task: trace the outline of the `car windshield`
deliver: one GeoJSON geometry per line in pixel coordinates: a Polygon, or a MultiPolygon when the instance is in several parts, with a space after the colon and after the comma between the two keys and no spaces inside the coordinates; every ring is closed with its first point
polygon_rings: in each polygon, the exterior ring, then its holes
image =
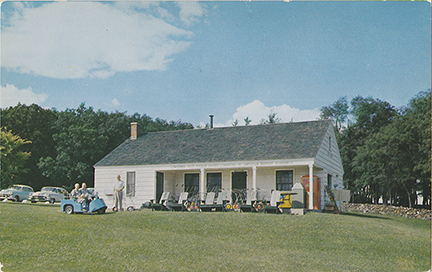
{"type": "Polygon", "coordinates": [[[17,185],[13,185],[9,187],[9,189],[22,190],[22,187],[17,185]]]}
{"type": "Polygon", "coordinates": [[[45,187],[40,190],[43,192],[53,192],[56,190],[53,188],[49,187],[45,187]]]}

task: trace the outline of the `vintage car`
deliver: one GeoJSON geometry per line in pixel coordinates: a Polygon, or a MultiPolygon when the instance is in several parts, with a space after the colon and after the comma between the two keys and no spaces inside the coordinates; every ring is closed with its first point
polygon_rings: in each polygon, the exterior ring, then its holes
{"type": "Polygon", "coordinates": [[[56,202],[61,202],[61,200],[70,198],[69,197],[69,193],[63,188],[57,187],[42,187],[41,191],[30,194],[29,199],[32,203],[41,202],[49,202],[53,204],[56,202]]]}
{"type": "Polygon", "coordinates": [[[0,200],[9,199],[7,200],[20,201],[29,199],[29,195],[34,192],[33,188],[29,186],[25,185],[20,185],[16,184],[18,185],[13,185],[6,189],[0,191],[0,200]]]}
{"type": "Polygon", "coordinates": [[[72,199],[65,199],[61,201],[61,211],[65,212],[66,214],[81,213],[89,213],[96,212],[99,214],[104,214],[107,208],[102,198],[98,198],[97,196],[93,196],[90,202],[91,203],[88,203],[87,207],[83,207],[84,205],[76,200],[72,199]]]}

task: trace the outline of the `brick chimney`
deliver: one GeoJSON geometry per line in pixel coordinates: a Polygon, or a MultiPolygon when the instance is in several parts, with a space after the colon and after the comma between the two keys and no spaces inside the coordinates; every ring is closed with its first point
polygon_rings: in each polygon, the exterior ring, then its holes
{"type": "Polygon", "coordinates": [[[137,122],[132,122],[131,125],[131,135],[130,139],[132,140],[136,140],[138,136],[139,131],[138,124],[137,122]]]}

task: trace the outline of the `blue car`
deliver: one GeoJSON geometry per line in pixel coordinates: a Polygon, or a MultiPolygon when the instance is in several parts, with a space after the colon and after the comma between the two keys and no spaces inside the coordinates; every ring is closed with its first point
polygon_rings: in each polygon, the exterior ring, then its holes
{"type": "Polygon", "coordinates": [[[67,214],[80,213],[89,213],[96,212],[99,214],[104,214],[107,208],[103,199],[99,198],[95,198],[93,199],[92,199],[88,206],[88,210],[83,209],[83,208],[82,204],[75,201],[76,200],[68,199],[63,199],[61,202],[61,211],[63,211],[67,214]]]}

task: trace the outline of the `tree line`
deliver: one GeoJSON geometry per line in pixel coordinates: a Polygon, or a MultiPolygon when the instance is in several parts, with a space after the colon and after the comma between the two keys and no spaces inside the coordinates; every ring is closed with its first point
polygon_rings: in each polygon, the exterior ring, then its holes
{"type": "Polygon", "coordinates": [[[368,97],[356,96],[349,105],[347,97],[341,97],[332,104],[321,108],[321,119],[333,119],[336,125],[337,138],[344,170],[344,188],[351,190],[351,202],[368,202],[377,203],[380,198],[386,203],[411,207],[415,204],[418,195],[423,195],[423,203],[416,203],[420,205],[430,205],[431,179],[431,91],[427,90],[418,94],[410,100],[407,106],[397,108],[385,101],[368,97]]]}
{"type": "Polygon", "coordinates": [[[130,137],[130,122],[137,122],[140,126],[140,133],[174,130],[193,129],[193,124],[177,121],[167,121],[159,118],[153,119],[146,115],[137,113],[130,115],[124,112],[115,112],[109,113],[99,110],[95,110],[82,104],[77,108],[60,111],[53,109],[45,109],[35,104],[29,105],[18,104],[17,106],[1,109],[1,149],[2,154],[1,161],[1,168],[2,178],[1,187],[5,188],[12,184],[27,184],[38,190],[43,186],[56,186],[70,188],[77,182],[85,182],[91,187],[94,182],[94,172],[93,165],[130,137]]]}

